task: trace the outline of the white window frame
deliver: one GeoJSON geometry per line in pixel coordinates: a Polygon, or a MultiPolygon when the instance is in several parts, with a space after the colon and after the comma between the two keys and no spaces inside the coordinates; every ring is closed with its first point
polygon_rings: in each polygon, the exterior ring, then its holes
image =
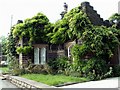
{"type": "Polygon", "coordinates": [[[34,64],[39,64],[40,62],[39,54],[41,53],[39,51],[40,49],[39,48],[34,48],[34,64]],[[36,53],[38,53],[36,54],[36,53]],[[36,57],[38,57],[36,58],[36,57]],[[36,60],[37,59],[37,60],[36,60]]]}
{"type": "Polygon", "coordinates": [[[70,51],[72,50],[70,50],[73,45],[71,44],[68,48],[68,57],[71,57],[71,52],[70,51]]]}
{"type": "Polygon", "coordinates": [[[40,60],[41,58],[41,64],[43,64],[41,65],[46,64],[46,48],[44,47],[42,48],[41,49],[41,53],[40,58],[41,56],[40,60]],[[45,51],[42,51],[43,50],[45,51]],[[43,54],[45,55],[42,55],[43,54]]]}

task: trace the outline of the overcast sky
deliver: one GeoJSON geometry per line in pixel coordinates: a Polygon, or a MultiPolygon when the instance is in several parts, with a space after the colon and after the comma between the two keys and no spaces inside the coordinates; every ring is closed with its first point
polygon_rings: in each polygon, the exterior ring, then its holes
{"type": "Polygon", "coordinates": [[[104,20],[109,18],[112,14],[118,12],[118,1],[120,0],[0,0],[0,36],[3,36],[1,35],[7,36],[10,31],[11,23],[11,16],[13,16],[12,23],[12,25],[16,24],[17,20],[23,20],[27,18],[30,18],[37,14],[39,12],[41,12],[47,16],[51,22],[55,22],[57,20],[61,18],[60,14],[63,10],[63,8],[64,10],[63,5],[65,1],[68,5],[68,10],[70,10],[75,7],[79,5],[80,5],[81,2],[85,1],[89,1],[91,6],[93,6],[96,11],[97,9],[98,15],[99,13],[101,17],[105,19],[104,20]]]}

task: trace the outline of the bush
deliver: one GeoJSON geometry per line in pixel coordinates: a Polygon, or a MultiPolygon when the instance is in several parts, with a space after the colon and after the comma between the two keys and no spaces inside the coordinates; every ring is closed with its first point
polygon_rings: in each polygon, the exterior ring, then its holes
{"type": "Polygon", "coordinates": [[[32,73],[42,73],[43,69],[43,65],[35,65],[32,69],[32,73]]]}
{"type": "Polygon", "coordinates": [[[30,73],[41,74],[50,74],[51,73],[51,69],[47,64],[43,65],[40,64],[36,65],[34,64],[30,64],[26,70],[30,73]]]}
{"type": "Polygon", "coordinates": [[[100,79],[104,78],[104,73],[105,75],[108,71],[108,68],[106,62],[104,60],[95,58],[91,58],[91,59],[87,61],[86,65],[82,68],[82,70],[84,74],[84,76],[90,78],[92,80],[100,79]]]}
{"type": "Polygon", "coordinates": [[[65,73],[67,74],[67,71],[66,71],[69,66],[70,68],[70,59],[69,61],[68,57],[58,57],[60,58],[52,59],[48,60],[48,64],[51,68],[54,75],[55,74],[60,73],[58,74],[62,73],[66,74],[65,73]]]}
{"type": "Polygon", "coordinates": [[[48,64],[51,68],[52,70],[52,74],[56,74],[58,70],[57,61],[55,58],[54,59],[50,59],[48,60],[48,64]]]}
{"type": "Polygon", "coordinates": [[[17,75],[27,74],[28,73],[27,70],[26,70],[23,68],[16,68],[11,71],[12,75],[19,76],[17,75]]]}
{"type": "Polygon", "coordinates": [[[45,64],[44,66],[44,70],[48,73],[46,74],[52,74],[53,73],[51,67],[47,64],[45,64]]]}
{"type": "Polygon", "coordinates": [[[113,66],[113,76],[116,77],[120,77],[120,65],[117,65],[113,66]]]}
{"type": "Polygon", "coordinates": [[[86,54],[86,50],[87,48],[85,44],[79,45],[77,44],[73,46],[71,50],[72,57],[76,60],[74,60],[75,62],[73,63],[78,63],[80,59],[81,58],[86,54]]]}
{"type": "Polygon", "coordinates": [[[68,68],[70,65],[70,63],[67,57],[59,57],[57,60],[58,69],[58,73],[63,73],[67,67],[68,68]]]}

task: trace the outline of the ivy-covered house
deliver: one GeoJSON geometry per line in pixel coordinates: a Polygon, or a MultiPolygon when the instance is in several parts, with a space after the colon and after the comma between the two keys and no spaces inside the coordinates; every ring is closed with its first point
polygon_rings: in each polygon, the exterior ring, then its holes
{"type": "MultiPolygon", "coordinates": [[[[34,63],[37,64],[43,64],[47,62],[47,60],[51,59],[52,58],[56,58],[60,56],[66,56],[70,57],[71,55],[70,51],[73,45],[74,46],[76,44],[82,44],[82,41],[78,39],[78,40],[76,39],[74,40],[69,40],[64,43],[61,45],[62,44],[58,45],[52,44],[51,45],[47,44],[36,44],[32,45],[34,46],[34,63]]],[[[97,14],[97,10],[96,12],[93,7],[88,3],[90,2],[83,2],[79,8],[86,13],[88,17],[93,25],[99,26],[103,25],[108,27],[111,26],[110,22],[108,20],[104,21],[100,16],[101,15],[97,14]]],[[[118,57],[119,58],[116,52],[115,54],[111,59],[111,63],[113,64],[117,64],[119,63],[118,59],[119,61],[118,57]]],[[[86,58],[88,58],[90,54],[85,57],[86,58]]]]}
{"type": "MultiPolygon", "coordinates": [[[[18,42],[19,47],[22,47],[26,45],[27,44],[32,45],[30,46],[34,49],[28,54],[19,53],[19,62],[21,65],[25,63],[28,63],[28,59],[29,61],[31,58],[31,62],[34,64],[45,64],[50,59],[56,58],[62,56],[72,57],[71,56],[71,48],[76,44],[82,45],[83,43],[83,42],[80,38],[76,38],[76,36],[80,37],[82,35],[78,33],[80,29],[82,33],[82,29],[86,29],[91,27],[90,25],[89,27],[89,22],[90,21],[93,26],[102,26],[111,27],[112,25],[112,23],[111,23],[107,20],[104,21],[97,12],[90,4],[89,2],[82,2],[80,6],[75,9],[71,10],[70,12],[66,13],[62,19],[63,20],[58,20],[54,28],[53,28],[51,24],[51,26],[49,26],[50,24],[46,17],[42,17],[44,16],[33,17],[34,19],[33,21],[35,26],[33,27],[34,26],[30,23],[29,24],[30,26],[31,24],[32,28],[29,28],[29,35],[31,35],[32,38],[28,37],[27,36],[28,32],[27,34],[21,33],[22,37],[18,42]],[[72,30],[69,28],[74,27],[75,24],[77,26],[76,22],[78,22],[80,25],[81,23],[83,27],[76,28],[72,28],[75,30],[79,30],[77,31],[73,32],[73,31],[70,32],[63,29],[62,27],[64,27],[70,30],[72,30]],[[41,17],[45,19],[42,19],[48,22],[43,22],[42,25],[39,21],[39,23],[35,23],[35,21],[38,17],[40,21],[41,17]],[[34,27],[36,27],[40,30],[43,29],[43,31],[40,31],[39,32],[35,29],[36,32],[30,32],[34,27]],[[57,34],[58,28],[59,29],[61,29],[61,34],[57,34]],[[77,18],[75,22],[71,22],[70,20],[74,19],[77,18]],[[90,20],[88,22],[85,18],[85,15],[90,20]],[[76,16],[72,15],[73,12],[74,14],[75,12],[76,16]],[[45,29],[47,32],[47,35],[44,31],[45,29]],[[65,33],[69,33],[70,36],[69,36],[65,33]],[[83,17],[78,17],[81,15],[83,15],[83,17]],[[49,36],[53,35],[52,36],[50,39],[49,36]],[[25,37],[27,37],[28,40],[27,41],[25,37]],[[87,26],[84,24],[87,23],[87,26]],[[69,22],[67,21],[65,20],[69,20],[69,22]],[[47,37],[46,39],[43,38],[47,37]],[[77,34],[77,35],[75,34],[76,32],[77,34]],[[73,17],[72,19],[70,18],[73,17]],[[31,41],[32,43],[29,42],[31,41]],[[47,26],[47,30],[46,29],[47,26]],[[53,31],[51,30],[53,29],[53,31]],[[56,34],[54,34],[55,32],[56,34]],[[70,37],[72,38],[69,38],[70,37]]],[[[113,64],[120,64],[120,48],[117,48],[114,53],[116,53],[109,59],[111,59],[110,63],[113,64]]],[[[84,59],[87,59],[91,57],[92,56],[92,52],[88,53],[84,56],[84,59]]],[[[29,19],[24,22],[26,23],[30,21],[30,19],[29,19]]],[[[28,24],[26,24],[26,28],[27,26],[28,24]]],[[[19,49],[18,51],[20,51],[19,49]]]]}

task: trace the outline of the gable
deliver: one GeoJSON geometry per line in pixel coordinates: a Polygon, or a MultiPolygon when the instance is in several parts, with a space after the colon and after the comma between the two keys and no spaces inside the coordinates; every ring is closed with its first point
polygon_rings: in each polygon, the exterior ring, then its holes
{"type": "Polygon", "coordinates": [[[95,25],[99,26],[104,24],[103,18],[101,18],[99,14],[98,14],[96,10],[94,10],[94,9],[90,4],[89,2],[85,2],[81,3],[81,6],[80,7],[84,13],[86,13],[89,19],[93,25],[95,25]]]}

